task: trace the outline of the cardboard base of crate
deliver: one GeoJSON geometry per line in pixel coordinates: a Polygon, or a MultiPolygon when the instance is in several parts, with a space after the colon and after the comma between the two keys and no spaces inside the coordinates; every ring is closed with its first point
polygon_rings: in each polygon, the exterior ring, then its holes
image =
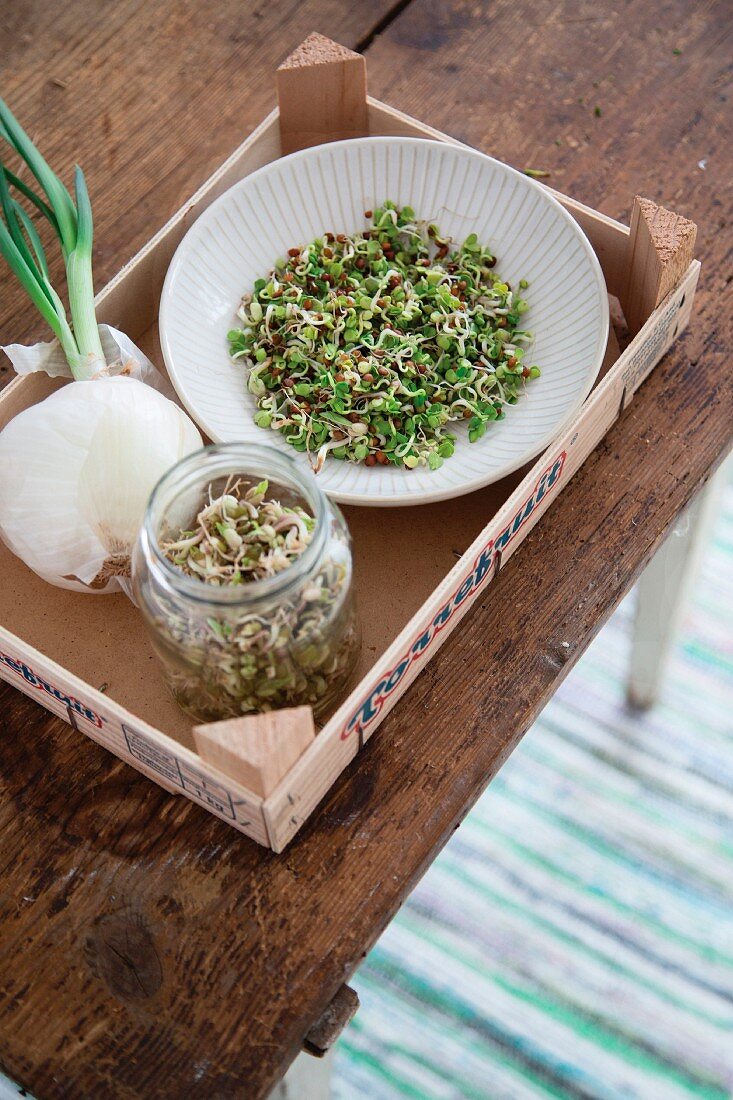
{"type": "MultiPolygon", "coordinates": [[[[190,719],[176,706],[163,685],[159,666],[137,610],[123,594],[90,596],[53,587],[42,581],[0,543],[0,620],[5,628],[82,680],[98,688],[112,700],[195,752],[190,719]]],[[[521,481],[526,470],[520,471],[477,492],[451,500],[403,509],[390,509],[347,507],[344,511],[353,540],[356,597],[363,634],[363,647],[355,679],[362,680],[521,481]]],[[[618,356],[617,337],[612,331],[601,377],[618,356]]],[[[140,347],[160,361],[155,354],[156,331],[152,329],[139,340],[140,347]]],[[[58,384],[39,379],[40,385],[50,391],[58,384]]]]}

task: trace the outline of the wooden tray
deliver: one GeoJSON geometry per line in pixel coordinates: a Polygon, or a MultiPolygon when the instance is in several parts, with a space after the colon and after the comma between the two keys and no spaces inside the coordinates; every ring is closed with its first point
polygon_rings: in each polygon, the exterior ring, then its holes
{"type": "MultiPolygon", "coordinates": [[[[0,676],[170,791],[187,796],[261,844],[281,852],[330,787],[590,453],[689,320],[700,266],[693,258],[695,225],[646,199],[635,198],[630,228],[555,192],[586,233],[601,262],[615,319],[599,381],[571,425],[528,470],[456,501],[390,511],[383,524],[376,509],[345,508],[354,543],[356,588],[365,641],[355,689],[316,735],[307,707],[193,729],[167,694],[139,614],[124,596],[90,597],[47,586],[0,545],[0,676]]],[[[314,34],[278,70],[279,106],[98,296],[98,318],[122,329],[160,365],[156,315],[164,276],[176,246],[199,213],[234,182],[288,151],[323,142],[366,134],[419,136],[446,141],[453,139],[367,96],[364,58],[314,34]]],[[[0,427],[63,383],[37,374],[17,379],[0,395],[0,427]]]]}

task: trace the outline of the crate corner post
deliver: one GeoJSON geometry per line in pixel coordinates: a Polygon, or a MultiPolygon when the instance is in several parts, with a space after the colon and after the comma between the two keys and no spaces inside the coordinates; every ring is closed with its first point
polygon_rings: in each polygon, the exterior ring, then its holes
{"type": "Polygon", "coordinates": [[[315,739],[315,728],[312,710],[308,705],[250,715],[194,726],[193,733],[196,749],[202,759],[238,783],[259,798],[266,798],[315,739]]]}
{"type": "Polygon", "coordinates": [[[317,33],[313,33],[279,66],[276,75],[282,153],[286,154],[322,143],[367,135],[369,131],[366,86],[366,61],[363,56],[317,33]]]}
{"type": "Polygon", "coordinates": [[[622,304],[631,335],[636,335],[660,303],[679,283],[693,260],[697,229],[696,224],[649,199],[638,196],[634,196],[628,250],[627,279],[622,304]]]}

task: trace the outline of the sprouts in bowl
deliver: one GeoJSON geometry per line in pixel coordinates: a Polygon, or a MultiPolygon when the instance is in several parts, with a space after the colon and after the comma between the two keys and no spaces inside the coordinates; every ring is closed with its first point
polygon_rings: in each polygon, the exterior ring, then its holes
{"type": "MultiPolygon", "coordinates": [[[[466,493],[501,478],[537,456],[570,420],[591,388],[601,364],[608,334],[608,298],[599,262],[578,225],[542,185],[471,149],[412,138],[363,138],[311,148],[274,162],[240,181],[202,213],[180,245],[166,277],[160,315],[161,343],[170,375],[185,406],[211,438],[273,444],[293,454],[293,443],[282,431],[264,431],[262,396],[249,382],[259,362],[254,344],[233,362],[228,336],[243,326],[236,316],[244,295],[248,303],[279,261],[281,270],[309,243],[328,235],[358,240],[371,230],[369,214],[380,208],[408,209],[425,226],[440,227],[440,248],[477,247],[494,260],[502,281],[523,304],[521,320],[509,306],[521,339],[508,376],[520,365],[521,387],[506,416],[492,416],[486,400],[456,425],[448,424],[452,440],[416,451],[399,444],[409,462],[392,461],[370,424],[370,438],[376,442],[359,462],[310,445],[297,448],[295,459],[307,467],[319,466],[318,483],[332,498],[354,504],[397,505],[428,502],[466,493]],[[521,374],[538,364],[542,373],[521,374]],[[365,462],[378,450],[384,458],[365,462]]],[[[442,361],[442,375],[461,383],[469,365],[442,361]]],[[[336,354],[369,351],[349,330],[350,346],[336,346],[336,354]]],[[[439,401],[430,401],[432,419],[440,418],[439,401]]],[[[298,395],[313,413],[311,394],[298,395]]],[[[350,410],[360,417],[366,402],[350,410]]],[[[434,364],[439,345],[427,357],[434,364]]],[[[467,297],[467,288],[450,292],[467,297]]]]}

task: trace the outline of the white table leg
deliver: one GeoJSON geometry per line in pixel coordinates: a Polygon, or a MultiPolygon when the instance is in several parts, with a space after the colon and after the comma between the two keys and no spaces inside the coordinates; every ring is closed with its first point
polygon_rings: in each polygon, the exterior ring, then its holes
{"type": "Polygon", "coordinates": [[[648,708],[657,700],[666,665],[696,576],[702,552],[707,544],[719,509],[719,501],[728,476],[728,463],[724,462],[720,469],[691,503],[642,575],[637,586],[637,598],[628,686],[628,701],[636,708],[648,708]]]}
{"type": "Polygon", "coordinates": [[[270,1095],[269,1100],[329,1100],[330,1094],[334,1049],[332,1048],[321,1059],[302,1052],[294,1061],[283,1079],[270,1095]]]}

